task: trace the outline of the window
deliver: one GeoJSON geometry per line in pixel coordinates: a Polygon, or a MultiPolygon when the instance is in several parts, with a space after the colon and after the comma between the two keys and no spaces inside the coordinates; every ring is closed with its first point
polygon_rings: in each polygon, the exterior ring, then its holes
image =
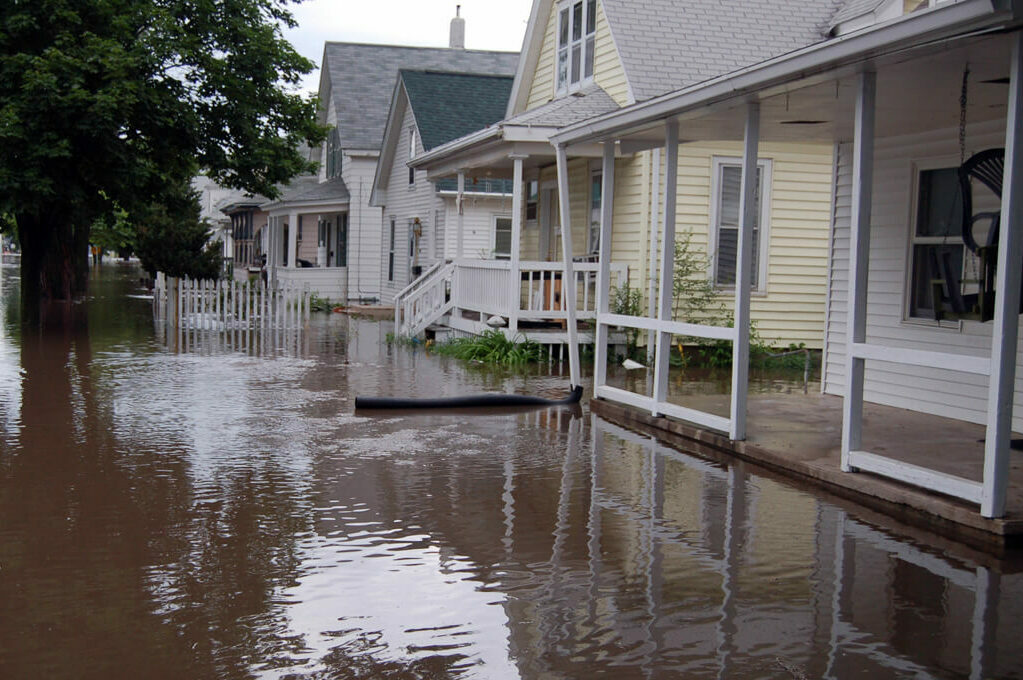
{"type": "Polygon", "coordinates": [[[602,170],[591,170],[590,195],[590,217],[588,235],[588,255],[595,256],[599,254],[600,242],[601,213],[602,191],[602,170]]]}
{"type": "Polygon", "coordinates": [[[388,281],[390,282],[394,281],[395,248],[396,236],[396,220],[392,217],[390,220],[389,247],[388,262],[388,281]]]}
{"type": "MultiPolygon", "coordinates": [[[[409,147],[408,160],[410,161],[416,156],[417,140],[417,135],[415,127],[409,127],[409,147]]],[[[408,169],[408,182],[409,186],[414,186],[415,182],[415,170],[410,166],[408,169]]]]}
{"type": "Polygon", "coordinates": [[[494,238],[493,253],[495,259],[506,260],[511,258],[512,242],[512,217],[494,216],[494,238]]]}
{"type": "Polygon", "coordinates": [[[338,219],[336,266],[343,267],[347,267],[347,242],[349,217],[348,213],[342,213],[338,219]]]}
{"type": "Polygon", "coordinates": [[[574,0],[560,5],[559,12],[557,65],[557,92],[562,93],[578,89],[584,84],[592,80],[593,75],[596,21],[596,0],[574,0]]]}
{"type": "Polygon", "coordinates": [[[962,203],[957,167],[919,170],[917,181],[915,220],[910,247],[910,267],[909,316],[913,318],[945,319],[960,318],[963,308],[952,301],[956,298],[961,299],[965,249],[962,237],[962,203]]]}
{"type": "Polygon", "coordinates": [[[340,176],[342,164],[342,154],[339,134],[336,127],[330,130],[326,143],[326,175],[328,179],[334,178],[340,176]]]}
{"type": "MultiPolygon", "coordinates": [[[[713,162],[712,192],[711,237],[713,251],[713,282],[716,287],[727,288],[735,286],[738,237],[740,218],[740,200],[742,168],[740,159],[715,158],[713,162]]],[[[767,255],[767,238],[769,195],[771,164],[769,160],[758,161],[755,195],[755,218],[753,229],[751,289],[762,292],[766,290],[766,266],[761,266],[767,255]]]]}
{"type": "Polygon", "coordinates": [[[525,220],[536,222],[538,214],[538,203],[539,195],[538,190],[539,184],[538,180],[531,180],[526,182],[525,203],[525,220]]]}

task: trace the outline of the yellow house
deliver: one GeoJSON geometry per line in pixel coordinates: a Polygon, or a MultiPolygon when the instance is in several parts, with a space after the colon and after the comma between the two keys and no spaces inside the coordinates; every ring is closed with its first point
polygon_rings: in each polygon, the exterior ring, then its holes
{"type": "MultiPolygon", "coordinates": [[[[498,270],[468,271],[460,265],[462,253],[458,251],[449,267],[411,289],[397,304],[400,332],[414,333],[441,315],[449,325],[473,332],[496,314],[510,335],[537,333],[544,325],[559,324],[550,342],[566,342],[568,283],[559,281],[565,256],[575,262],[575,295],[582,342],[592,341],[588,321],[595,317],[603,145],[596,141],[565,147],[571,248],[566,254],[562,241],[556,157],[558,151],[550,139],[559,130],[716,76],[820,40],[834,9],[827,4],[774,0],[735,10],[710,2],[599,0],[534,0],[505,120],[485,129],[436,148],[410,161],[411,166],[427,170],[430,180],[497,177],[514,179],[510,261],[490,264],[498,270]],[[442,285],[453,292],[448,305],[422,303],[427,291],[442,285]],[[455,279],[474,282],[467,289],[455,279]]],[[[704,131],[682,127],[677,166],[670,174],[664,162],[664,137],[615,145],[614,216],[610,270],[614,287],[626,283],[642,292],[642,311],[653,314],[657,298],[665,183],[672,174],[677,199],[676,228],[710,262],[706,273],[729,315],[734,293],[742,144],[713,141],[704,131]]],[[[835,151],[831,144],[787,142],[761,147],[751,315],[761,336],[774,346],[802,343],[811,348],[822,348],[835,151]]],[[[449,240],[459,241],[457,220],[448,221],[449,240]]],[[[813,121],[792,120],[792,127],[812,126],[813,121]]]]}

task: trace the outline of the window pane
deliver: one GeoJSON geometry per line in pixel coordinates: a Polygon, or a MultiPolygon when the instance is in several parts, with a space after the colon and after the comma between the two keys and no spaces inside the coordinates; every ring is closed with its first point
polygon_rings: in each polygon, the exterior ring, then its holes
{"type": "Polygon", "coordinates": [[[920,173],[918,204],[917,236],[962,236],[962,204],[958,181],[958,171],[955,167],[946,169],[927,170],[920,173]]]}
{"type": "MultiPolygon", "coordinates": [[[[721,286],[735,286],[738,228],[740,223],[741,165],[722,165],[720,179],[720,202],[718,206],[718,236],[715,284],[721,286]]],[[[755,193],[754,221],[752,235],[751,254],[752,258],[751,287],[755,289],[759,287],[759,226],[761,185],[763,181],[763,173],[758,166],[755,193]]]]}
{"type": "Polygon", "coordinates": [[[964,245],[946,244],[922,245],[918,244],[913,247],[912,275],[910,297],[910,317],[934,318],[935,303],[934,296],[935,284],[940,285],[942,301],[940,308],[946,316],[951,315],[959,317],[952,312],[951,297],[957,293],[961,284],[964,245]]]}
{"type": "Polygon", "coordinates": [[[587,7],[587,12],[586,31],[587,35],[595,33],[596,13],[596,0],[588,0],[587,7]]]}
{"type": "Polygon", "coordinates": [[[741,168],[737,166],[721,166],[721,185],[720,189],[721,199],[719,222],[721,227],[739,227],[739,208],[741,184],[741,168]]]}
{"type": "Polygon", "coordinates": [[[721,228],[718,233],[716,273],[715,278],[715,284],[719,286],[735,286],[735,270],[738,230],[734,228],[721,228]]]}
{"type": "Polygon", "coordinates": [[[587,39],[585,47],[585,56],[584,77],[588,78],[593,75],[594,61],[594,40],[592,37],[587,39]]]}
{"type": "Polygon", "coordinates": [[[569,10],[566,8],[560,12],[560,24],[559,47],[567,46],[569,33],[569,10]]]}
{"type": "Polygon", "coordinates": [[[570,83],[574,84],[580,81],[580,46],[575,44],[572,48],[571,79],[570,83]]]}
{"type": "Polygon", "coordinates": [[[563,87],[566,85],[568,77],[568,49],[562,49],[558,55],[558,74],[557,79],[559,88],[563,87]]]}
{"type": "Polygon", "coordinates": [[[582,12],[583,6],[580,1],[573,6],[572,17],[572,40],[577,41],[581,39],[582,35],[582,12]]]}
{"type": "Polygon", "coordinates": [[[495,222],[495,257],[510,257],[511,251],[511,218],[497,218],[495,222]]]}

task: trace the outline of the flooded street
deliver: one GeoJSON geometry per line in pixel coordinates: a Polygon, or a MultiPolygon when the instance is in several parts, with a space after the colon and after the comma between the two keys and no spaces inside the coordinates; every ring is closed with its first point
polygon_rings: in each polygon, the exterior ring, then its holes
{"type": "Polygon", "coordinates": [[[156,333],[136,268],[111,262],[93,275],[87,325],[62,333],[22,335],[17,323],[17,269],[3,267],[0,337],[0,678],[850,678],[1023,678],[1023,562],[1018,554],[1000,558],[899,526],[887,518],[772,476],[676,451],[589,414],[587,405],[500,413],[352,414],[356,395],[445,396],[493,390],[561,396],[569,381],[546,370],[510,376],[385,342],[390,323],[317,313],[300,338],[214,338],[170,348],[156,333]]]}

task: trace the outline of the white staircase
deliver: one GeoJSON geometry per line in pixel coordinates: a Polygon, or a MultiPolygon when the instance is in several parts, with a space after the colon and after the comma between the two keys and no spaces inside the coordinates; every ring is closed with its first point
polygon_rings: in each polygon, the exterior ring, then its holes
{"type": "Polygon", "coordinates": [[[450,262],[438,262],[417,279],[395,296],[395,335],[403,337],[414,337],[450,312],[453,306],[451,298],[452,284],[455,273],[455,265],[450,262]]]}

